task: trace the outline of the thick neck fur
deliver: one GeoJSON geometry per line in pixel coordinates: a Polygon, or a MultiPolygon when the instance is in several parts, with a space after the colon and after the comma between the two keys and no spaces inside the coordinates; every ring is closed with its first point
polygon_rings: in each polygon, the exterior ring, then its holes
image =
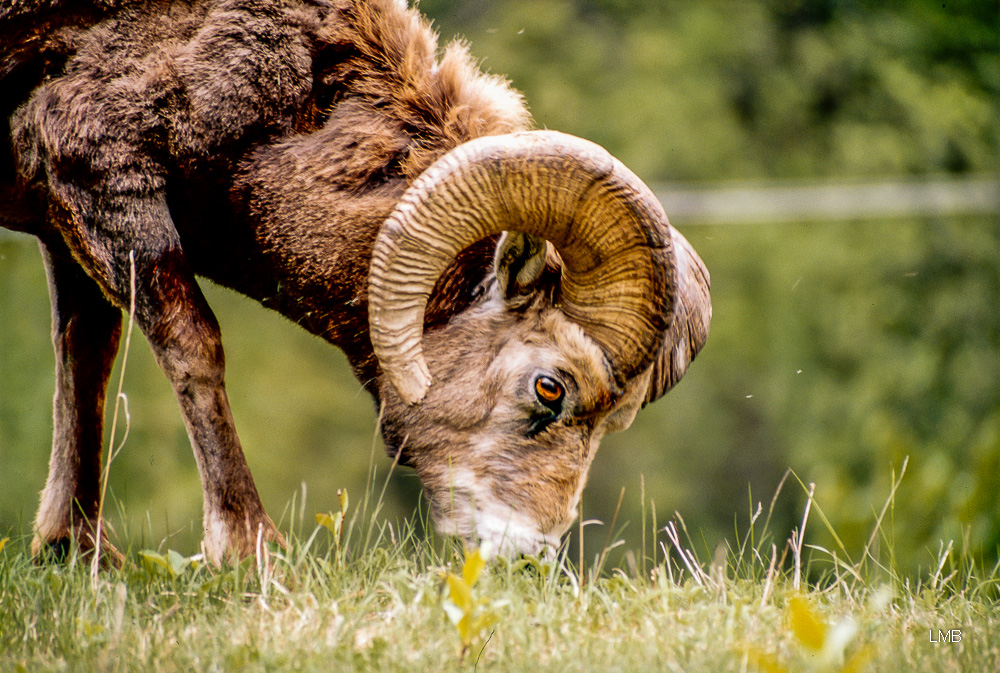
{"type": "MultiPolygon", "coordinates": [[[[422,17],[394,1],[341,2],[320,28],[317,62],[320,68],[312,98],[331,101],[317,127],[257,149],[244,162],[232,193],[254,235],[247,248],[257,257],[251,267],[268,269],[269,274],[220,280],[247,293],[344,349],[361,380],[372,390],[375,362],[367,334],[367,283],[371,251],[379,229],[408,184],[445,152],[474,137],[524,129],[529,121],[520,97],[500,79],[479,73],[463,45],[452,43],[438,59],[436,37],[422,17]]],[[[466,307],[492,262],[491,240],[466,250],[444,274],[431,300],[426,321],[433,327],[466,307]]]]}
{"type": "MultiPolygon", "coordinates": [[[[111,77],[139,93],[140,123],[127,128],[156,188],[163,188],[186,258],[197,273],[254,298],[345,350],[358,376],[373,392],[376,367],[367,328],[367,281],[372,247],[379,229],[408,184],[441,155],[471,138],[523,130],[530,121],[520,96],[501,79],[479,71],[461,42],[439,51],[437,37],[423,17],[399,0],[203,0],[186,3],[150,2],[107,3],[112,18],[51,33],[43,42],[61,50],[66,65],[46,76],[69,78],[83,88],[111,77]]],[[[64,138],[36,137],[31,117],[24,117],[14,135],[19,172],[25,185],[43,181],[53,152],[100,159],[105,148],[87,145],[76,122],[67,125],[64,138]]],[[[488,241],[464,251],[444,275],[429,303],[428,325],[439,325],[467,305],[491,263],[492,247],[488,241]]],[[[44,235],[41,215],[24,214],[5,224],[44,235]]],[[[30,71],[14,49],[10,68],[30,71]]]]}

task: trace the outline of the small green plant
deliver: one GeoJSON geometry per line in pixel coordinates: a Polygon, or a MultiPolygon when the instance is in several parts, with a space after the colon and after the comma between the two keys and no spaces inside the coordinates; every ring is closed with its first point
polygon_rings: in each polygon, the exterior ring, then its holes
{"type": "Polygon", "coordinates": [[[332,534],[336,548],[339,552],[342,543],[347,511],[349,506],[349,497],[346,489],[338,489],[337,493],[340,507],[339,511],[335,513],[320,513],[316,514],[316,522],[327,529],[332,534]]]}
{"type": "Polygon", "coordinates": [[[150,550],[139,551],[139,557],[144,571],[149,578],[164,578],[175,580],[190,571],[196,571],[204,565],[202,554],[186,557],[172,549],[163,554],[150,550]]]}
{"type": "Polygon", "coordinates": [[[466,551],[461,576],[450,572],[446,574],[447,596],[443,604],[444,611],[456,629],[461,642],[460,660],[464,660],[473,643],[490,627],[496,622],[496,614],[492,609],[484,607],[489,603],[484,599],[476,599],[473,595],[473,588],[479,579],[486,565],[486,561],[479,548],[471,552],[466,551]]]}

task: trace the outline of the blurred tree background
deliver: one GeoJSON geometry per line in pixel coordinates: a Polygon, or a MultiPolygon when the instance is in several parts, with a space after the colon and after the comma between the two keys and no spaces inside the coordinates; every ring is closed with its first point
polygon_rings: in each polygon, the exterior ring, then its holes
{"type": "MultiPolygon", "coordinates": [[[[621,488],[627,490],[618,520],[631,547],[638,547],[641,513],[653,500],[661,524],[677,510],[708,553],[745,526],[757,501],[767,506],[786,468],[816,485],[816,500],[852,555],[859,556],[905,456],[909,467],[883,530],[903,573],[927,571],[943,541],[988,564],[997,561],[1000,544],[1000,217],[994,214],[747,225],[675,223],[693,243],[712,271],[714,320],[708,345],[677,390],[640,414],[630,431],[605,438],[584,497],[584,517],[612,521],[621,488]]],[[[508,76],[525,95],[537,123],[598,141],[653,185],[733,181],[813,180],[862,181],[921,176],[996,174],[1000,140],[1000,5],[997,1],[730,0],[422,0],[443,38],[465,37],[487,70],[508,76]]],[[[205,283],[222,324],[234,414],[265,503],[277,519],[305,484],[308,513],[336,508],[336,488],[362,493],[373,455],[380,482],[390,467],[376,434],[374,406],[352,377],[340,353],[255,304],[205,283]]],[[[6,234],[0,243],[0,534],[29,530],[49,455],[53,369],[44,274],[32,239],[6,234]]],[[[135,544],[192,550],[200,536],[200,492],[195,466],[172,394],[137,333],[124,380],[131,418],[129,439],[112,469],[111,490],[120,507],[111,522],[135,544]]],[[[401,469],[389,486],[385,517],[407,517],[418,505],[416,476],[401,469]]],[[[806,496],[797,483],[785,484],[771,526],[780,539],[798,522],[806,496]]],[[[814,521],[806,541],[833,548],[830,536],[814,521]]],[[[608,533],[589,533],[587,555],[598,552],[608,533]]]]}

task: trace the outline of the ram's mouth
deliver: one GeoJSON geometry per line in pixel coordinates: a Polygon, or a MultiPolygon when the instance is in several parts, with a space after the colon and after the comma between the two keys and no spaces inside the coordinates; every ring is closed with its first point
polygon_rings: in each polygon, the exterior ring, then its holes
{"type": "Polygon", "coordinates": [[[521,555],[548,557],[554,556],[561,543],[562,530],[544,532],[531,515],[524,511],[512,507],[495,496],[488,485],[466,473],[462,473],[466,480],[454,480],[456,486],[431,496],[432,516],[437,533],[460,538],[467,546],[481,548],[490,556],[498,555],[511,558],[521,555]]]}
{"type": "Polygon", "coordinates": [[[561,543],[561,536],[541,533],[535,526],[526,526],[509,518],[505,519],[490,516],[486,516],[477,521],[476,532],[479,544],[493,554],[509,558],[521,555],[549,558],[554,557],[561,543]]]}

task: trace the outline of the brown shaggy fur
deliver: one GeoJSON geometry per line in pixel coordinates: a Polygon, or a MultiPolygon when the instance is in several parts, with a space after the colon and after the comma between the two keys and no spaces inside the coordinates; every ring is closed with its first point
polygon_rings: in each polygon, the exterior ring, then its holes
{"type": "MultiPolygon", "coordinates": [[[[177,393],[206,488],[206,546],[213,558],[250,553],[259,526],[271,538],[275,530],[260,505],[231,420],[223,384],[224,363],[217,325],[194,280],[195,272],[256,298],[346,350],[359,377],[374,392],[375,362],[367,336],[366,291],[369,255],[378,229],[406,185],[438,156],[472,137],[523,129],[529,121],[520,99],[502,80],[479,73],[462,45],[450,45],[439,58],[436,37],[417,12],[391,0],[271,0],[113,1],[21,0],[0,13],[0,104],[9,145],[0,156],[0,224],[40,237],[52,286],[54,338],[58,355],[56,424],[49,478],[36,521],[36,547],[61,546],[71,537],[89,549],[94,543],[104,392],[120,329],[120,309],[128,306],[132,254],[137,278],[137,320],[177,393]]],[[[436,325],[467,303],[491,265],[488,241],[464,253],[442,279],[427,320],[436,325]]]]}
{"type": "MultiPolygon", "coordinates": [[[[225,363],[218,325],[195,280],[196,273],[248,295],[343,349],[358,377],[383,409],[386,445],[417,469],[431,498],[435,519],[445,530],[469,538],[507,539],[513,550],[537,551],[555,544],[571,518],[600,436],[629,424],[648,389],[649,372],[635,377],[622,392],[599,346],[551,304],[560,275],[555,255],[529,287],[498,288],[519,275],[516,266],[545,259],[500,254],[494,274],[495,239],[482,241],[461,252],[437,282],[425,314],[429,362],[437,382],[424,404],[405,406],[380,374],[368,333],[368,275],[376,234],[409,184],[440,156],[470,139],[526,129],[531,124],[521,98],[503,80],[480,72],[460,42],[440,50],[428,23],[399,0],[13,0],[0,10],[0,225],[38,236],[49,278],[57,359],[54,436],[48,477],[36,520],[35,551],[77,544],[86,552],[100,543],[106,561],[120,558],[106,539],[96,537],[105,391],[121,333],[121,312],[135,299],[136,319],[177,396],[202,478],[206,553],[213,561],[252,554],[258,538],[281,539],[260,502],[234,426],[224,386],[225,363]],[[558,405],[537,397],[540,377],[563,386],[558,405]]],[[[681,297],[671,331],[646,400],[654,399],[680,377],[707,331],[707,302],[688,312],[681,297]]],[[[691,292],[707,292],[707,275],[696,256],[681,266],[699,271],[691,292]]]]}

